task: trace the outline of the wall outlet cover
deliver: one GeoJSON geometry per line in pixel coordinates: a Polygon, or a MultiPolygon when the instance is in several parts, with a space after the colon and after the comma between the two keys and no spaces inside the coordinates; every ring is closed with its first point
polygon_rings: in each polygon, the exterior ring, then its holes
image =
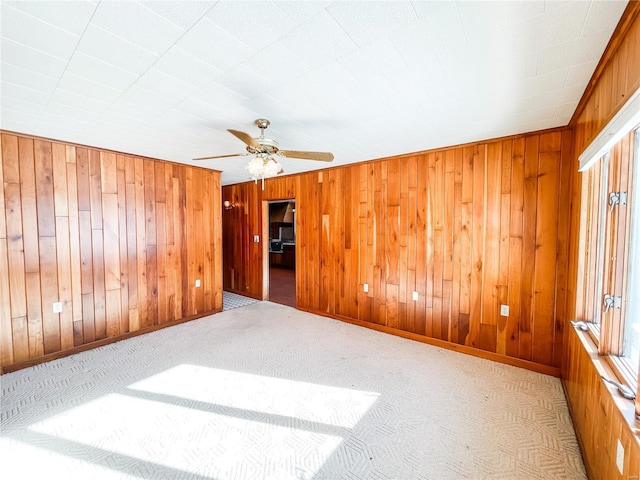
{"type": "Polygon", "coordinates": [[[501,305],[500,310],[500,315],[505,317],[509,316],[509,306],[507,305],[501,305]]]}
{"type": "Polygon", "coordinates": [[[618,438],[617,445],[616,464],[619,471],[622,476],[625,473],[623,472],[624,466],[624,447],[618,438]]]}
{"type": "Polygon", "coordinates": [[[62,302],[54,302],[53,305],[53,313],[61,313],[62,311],[62,302]]]}
{"type": "Polygon", "coordinates": [[[200,279],[196,279],[195,283],[195,287],[198,288],[201,286],[201,281],[200,279]]]}
{"type": "Polygon", "coordinates": [[[366,294],[369,290],[369,288],[368,284],[365,283],[363,286],[363,289],[366,294]]]}
{"type": "Polygon", "coordinates": [[[419,295],[417,291],[413,291],[412,295],[412,299],[413,301],[417,301],[419,299],[419,295]]]}

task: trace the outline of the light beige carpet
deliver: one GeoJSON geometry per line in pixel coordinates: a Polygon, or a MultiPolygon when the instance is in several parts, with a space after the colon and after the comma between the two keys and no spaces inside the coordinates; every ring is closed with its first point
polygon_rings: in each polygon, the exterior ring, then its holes
{"type": "Polygon", "coordinates": [[[264,301],[48,363],[2,376],[0,471],[1,478],[98,479],[438,479],[586,479],[560,381],[551,377],[414,342],[264,301]]]}

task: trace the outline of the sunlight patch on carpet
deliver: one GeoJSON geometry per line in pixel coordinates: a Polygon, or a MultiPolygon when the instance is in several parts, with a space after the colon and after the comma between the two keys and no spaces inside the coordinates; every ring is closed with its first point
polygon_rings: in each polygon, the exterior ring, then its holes
{"type": "Polygon", "coordinates": [[[157,468],[164,467],[175,474],[182,472],[206,478],[226,479],[261,478],[284,479],[311,479],[377,400],[377,393],[263,376],[214,368],[182,364],[130,385],[127,393],[108,394],[31,425],[29,429],[45,441],[66,441],[69,449],[80,446],[97,455],[113,453],[120,462],[140,460],[157,468]]]}

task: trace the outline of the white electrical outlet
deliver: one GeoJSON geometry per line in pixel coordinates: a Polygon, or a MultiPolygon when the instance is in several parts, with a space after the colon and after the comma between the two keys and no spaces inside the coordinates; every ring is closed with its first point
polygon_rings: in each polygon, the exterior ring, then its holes
{"type": "Polygon", "coordinates": [[[363,286],[363,289],[366,294],[369,290],[369,288],[368,284],[365,283],[363,286]]]}
{"type": "Polygon", "coordinates": [[[624,466],[624,447],[618,438],[617,445],[616,464],[619,471],[622,476],[625,473],[623,472],[624,466]]]}
{"type": "Polygon", "coordinates": [[[412,296],[413,301],[417,301],[419,299],[419,295],[417,291],[413,291],[412,296]]]}
{"type": "Polygon", "coordinates": [[[62,311],[62,302],[54,302],[53,305],[53,313],[61,313],[62,311]]]}
{"type": "Polygon", "coordinates": [[[509,315],[509,306],[507,305],[501,305],[500,310],[500,315],[503,316],[508,317],[509,315]]]}
{"type": "Polygon", "coordinates": [[[198,288],[201,286],[201,281],[200,279],[196,279],[195,282],[195,287],[198,288]]]}
{"type": "Polygon", "coordinates": [[[258,243],[260,242],[260,238],[259,235],[254,235],[254,243],[258,243]]]}

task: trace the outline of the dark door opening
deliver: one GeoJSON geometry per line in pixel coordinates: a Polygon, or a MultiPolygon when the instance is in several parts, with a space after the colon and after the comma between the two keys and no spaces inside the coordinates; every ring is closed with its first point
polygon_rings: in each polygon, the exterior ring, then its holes
{"type": "Polygon", "coordinates": [[[269,288],[268,297],[269,301],[294,307],[296,306],[296,273],[295,269],[296,257],[295,200],[269,202],[269,288]]]}

